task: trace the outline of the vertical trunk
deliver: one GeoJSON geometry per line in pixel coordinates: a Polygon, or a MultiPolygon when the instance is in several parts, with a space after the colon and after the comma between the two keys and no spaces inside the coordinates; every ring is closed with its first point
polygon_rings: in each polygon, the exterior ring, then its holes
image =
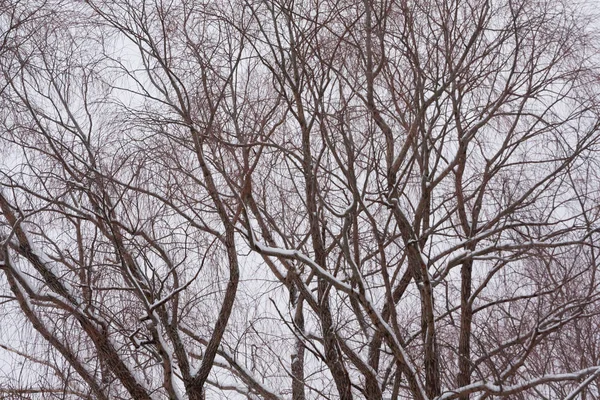
{"type": "MultiPolygon", "coordinates": [[[[318,287],[318,299],[320,306],[318,314],[321,324],[325,354],[325,361],[331,372],[340,396],[340,400],[351,400],[352,398],[350,378],[344,365],[339,348],[336,342],[336,336],[333,330],[333,321],[328,299],[329,285],[325,280],[319,278],[318,287]]],[[[310,147],[310,133],[304,124],[303,131],[304,171],[306,182],[306,193],[308,214],[315,258],[318,265],[327,271],[326,260],[327,257],[320,230],[321,226],[318,216],[318,211],[316,201],[316,194],[317,188],[316,179],[312,170],[312,157],[310,147]]],[[[299,112],[300,116],[304,113],[299,112]]]]}
{"type": "MultiPolygon", "coordinates": [[[[370,400],[381,399],[381,389],[379,386],[377,381],[371,380],[366,380],[365,391],[365,395],[366,399],[370,400]]],[[[372,354],[374,357],[369,360],[369,364],[372,368],[375,364],[378,368],[379,360],[379,348],[377,348],[377,352],[372,354]]],[[[381,346],[381,337],[380,335],[371,343],[375,345],[381,346]]],[[[374,368],[374,372],[378,370],[374,368]]]]}
{"type": "Polygon", "coordinates": [[[409,269],[419,290],[421,301],[422,333],[424,352],[424,357],[426,385],[426,395],[433,398],[441,394],[441,383],[437,350],[435,326],[433,288],[429,278],[428,268],[423,260],[420,247],[416,239],[410,223],[397,204],[393,209],[406,249],[409,269]]]}
{"type": "Polygon", "coordinates": [[[343,363],[338,345],[337,346],[335,335],[333,328],[332,317],[326,292],[328,284],[322,280],[318,284],[319,297],[319,301],[322,305],[319,314],[321,322],[326,363],[331,371],[334,380],[341,400],[352,400],[351,383],[348,373],[343,363]]]}
{"type": "Polygon", "coordinates": [[[229,269],[229,280],[225,289],[225,293],[211,337],[206,347],[202,363],[198,371],[191,381],[186,387],[186,391],[195,393],[189,399],[198,400],[203,399],[204,395],[203,388],[211,370],[223,336],[225,332],[232,311],[236,296],[239,282],[239,267],[235,242],[235,232],[233,224],[229,218],[227,210],[221,199],[220,195],[210,170],[204,158],[202,140],[199,133],[195,129],[191,129],[191,133],[193,138],[196,152],[196,157],[202,171],[202,174],[205,180],[208,193],[218,213],[220,219],[225,229],[224,237],[222,241],[226,249],[229,269]]]}
{"type": "MultiPolygon", "coordinates": [[[[318,186],[313,170],[313,163],[311,147],[311,134],[309,125],[306,118],[302,99],[298,91],[294,91],[294,97],[297,107],[297,118],[302,130],[303,171],[305,180],[305,188],[307,211],[315,260],[320,267],[327,271],[327,256],[323,238],[321,234],[322,221],[319,220],[317,202],[317,194],[318,186]]],[[[319,278],[318,287],[318,299],[320,306],[318,313],[321,324],[326,363],[331,372],[341,400],[352,400],[351,383],[348,373],[344,365],[340,350],[336,340],[336,336],[333,330],[333,321],[328,299],[329,285],[325,280],[319,278]]]]}
{"type": "MultiPolygon", "coordinates": [[[[382,310],[382,318],[387,322],[394,314],[392,309],[402,297],[412,279],[412,274],[410,270],[407,270],[402,277],[395,289],[394,289],[390,299],[385,304],[382,310]]],[[[381,346],[383,342],[383,335],[380,331],[376,331],[373,335],[371,342],[369,344],[369,349],[368,362],[371,368],[375,371],[379,371],[379,365],[381,346]]],[[[369,391],[369,386],[366,387],[369,391]]]]}
{"type": "Polygon", "coordinates": [[[205,394],[203,389],[200,385],[199,387],[191,388],[187,388],[186,390],[189,397],[189,400],[205,400],[205,394]]]}
{"type": "Polygon", "coordinates": [[[422,299],[422,316],[424,352],[424,358],[426,381],[426,393],[431,398],[438,397],[441,393],[441,387],[439,367],[436,337],[434,327],[434,316],[432,312],[433,308],[432,304],[433,300],[433,296],[431,292],[431,288],[423,290],[422,299]]]}
{"type": "MultiPolygon", "coordinates": [[[[458,353],[458,357],[459,373],[457,377],[457,387],[465,386],[470,384],[471,367],[470,354],[471,323],[472,319],[472,308],[469,300],[471,295],[471,289],[472,261],[468,261],[463,263],[461,271],[461,314],[459,340],[458,353]]],[[[467,394],[460,397],[461,400],[469,400],[469,395],[467,394]]]]}
{"type": "Polygon", "coordinates": [[[295,353],[292,357],[292,361],[291,365],[292,371],[292,400],[305,400],[305,393],[304,389],[305,385],[304,379],[304,361],[305,349],[303,340],[301,338],[304,331],[303,299],[301,295],[297,302],[294,322],[299,335],[296,340],[295,353]]]}

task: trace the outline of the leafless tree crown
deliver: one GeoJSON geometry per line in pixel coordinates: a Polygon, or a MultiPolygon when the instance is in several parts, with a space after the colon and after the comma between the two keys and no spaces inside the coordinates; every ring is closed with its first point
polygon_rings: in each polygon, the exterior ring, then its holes
{"type": "Polygon", "coordinates": [[[10,399],[293,399],[443,400],[462,399],[600,399],[600,291],[597,283],[600,231],[600,63],[592,4],[560,0],[86,0],[0,0],[0,397],[10,399]]]}

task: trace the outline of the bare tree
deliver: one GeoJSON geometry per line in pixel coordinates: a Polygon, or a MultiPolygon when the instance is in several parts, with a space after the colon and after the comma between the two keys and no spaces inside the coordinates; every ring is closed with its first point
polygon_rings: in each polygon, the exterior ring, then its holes
{"type": "Polygon", "coordinates": [[[599,398],[598,319],[599,133],[597,36],[583,5],[552,0],[482,1],[194,1],[93,0],[77,3],[56,0],[36,3],[14,1],[0,4],[2,92],[0,207],[2,325],[0,336],[1,368],[11,368],[0,383],[2,396],[37,398],[150,399],[260,398],[269,399],[340,399],[599,398]]]}

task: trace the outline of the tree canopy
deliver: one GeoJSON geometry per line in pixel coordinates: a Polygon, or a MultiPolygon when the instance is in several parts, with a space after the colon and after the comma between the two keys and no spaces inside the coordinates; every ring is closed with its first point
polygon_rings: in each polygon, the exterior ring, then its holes
{"type": "Polygon", "coordinates": [[[600,64],[593,4],[559,0],[30,0],[0,0],[0,397],[42,399],[419,399],[600,399],[599,269],[600,211],[600,64]]]}

